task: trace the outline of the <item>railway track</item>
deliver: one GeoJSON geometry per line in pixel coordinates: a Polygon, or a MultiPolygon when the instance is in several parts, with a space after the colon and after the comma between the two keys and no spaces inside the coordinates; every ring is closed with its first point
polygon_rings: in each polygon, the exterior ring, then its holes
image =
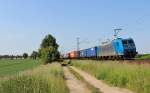
{"type": "MultiPolygon", "coordinates": [[[[121,63],[135,64],[140,64],[138,65],[145,64],[149,64],[150,66],[150,59],[137,59],[123,60],[104,60],[90,59],[71,59],[72,60],[89,60],[100,61],[104,62],[113,61],[117,61],[121,63]]],[[[69,59],[69,60],[70,60],[70,59],[69,59]]]]}

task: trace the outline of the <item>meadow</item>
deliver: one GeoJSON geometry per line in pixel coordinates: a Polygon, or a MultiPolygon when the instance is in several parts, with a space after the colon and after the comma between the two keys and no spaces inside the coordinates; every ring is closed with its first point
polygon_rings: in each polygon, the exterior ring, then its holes
{"type": "Polygon", "coordinates": [[[102,62],[98,61],[82,60],[75,60],[71,62],[74,64],[72,65],[83,70],[89,73],[97,78],[97,79],[104,80],[104,82],[105,82],[113,86],[121,87],[123,88],[127,88],[138,93],[150,93],[150,65],[146,64],[138,65],[139,64],[134,64],[120,63],[116,61],[110,61],[102,62]]]}
{"type": "Polygon", "coordinates": [[[146,59],[150,59],[150,54],[144,54],[142,55],[138,55],[137,54],[136,59],[143,59],[141,60],[146,59]]]}
{"type": "Polygon", "coordinates": [[[66,86],[66,83],[65,83],[63,70],[60,64],[55,63],[46,65],[42,65],[42,62],[39,60],[24,59],[16,60],[2,59],[4,60],[0,60],[0,93],[67,93],[69,92],[66,86]]]}
{"type": "MultiPolygon", "coordinates": [[[[64,75],[62,67],[61,68],[60,64],[54,63],[53,64],[43,65],[41,65],[36,68],[20,72],[15,75],[11,76],[7,76],[3,78],[0,79],[0,93],[67,93],[69,92],[64,79],[64,75]]],[[[26,64],[25,62],[24,64],[26,64]]],[[[32,65],[31,67],[33,67],[32,65]]]]}
{"type": "Polygon", "coordinates": [[[40,65],[41,65],[41,64],[40,60],[36,60],[26,59],[12,60],[7,59],[4,59],[0,60],[0,77],[4,77],[10,75],[8,76],[16,74],[21,71],[26,71],[24,70],[32,69],[40,65]]]}

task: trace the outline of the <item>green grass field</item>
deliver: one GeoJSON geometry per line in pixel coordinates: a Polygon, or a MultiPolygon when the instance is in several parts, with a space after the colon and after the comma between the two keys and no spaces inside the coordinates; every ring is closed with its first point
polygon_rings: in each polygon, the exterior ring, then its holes
{"type": "Polygon", "coordinates": [[[138,55],[137,54],[136,59],[150,59],[150,54],[146,54],[142,55],[138,55]]]}
{"type": "Polygon", "coordinates": [[[0,60],[0,93],[69,93],[69,91],[67,87],[64,79],[64,75],[62,67],[61,68],[60,64],[55,63],[46,65],[42,65],[42,62],[39,60],[35,60],[27,59],[25,60],[0,60]]]}
{"type": "Polygon", "coordinates": [[[62,67],[61,68],[60,64],[54,63],[53,64],[43,65],[40,66],[31,70],[23,71],[23,72],[18,74],[11,77],[8,77],[0,80],[0,93],[67,93],[69,92],[64,79],[64,75],[62,67]]]}
{"type": "Polygon", "coordinates": [[[107,61],[106,62],[94,61],[84,60],[80,61],[74,60],[72,63],[74,64],[72,65],[85,71],[86,71],[91,74],[97,78],[101,80],[103,80],[109,84],[115,86],[131,89],[131,90],[136,92],[139,93],[150,93],[150,65],[145,64],[141,65],[134,64],[120,63],[116,61],[111,62],[107,61]]]}
{"type": "Polygon", "coordinates": [[[34,68],[40,65],[42,63],[38,60],[24,59],[25,60],[21,59],[19,60],[0,60],[0,77],[3,77],[9,75],[17,74],[18,72],[30,69],[34,68]]]}

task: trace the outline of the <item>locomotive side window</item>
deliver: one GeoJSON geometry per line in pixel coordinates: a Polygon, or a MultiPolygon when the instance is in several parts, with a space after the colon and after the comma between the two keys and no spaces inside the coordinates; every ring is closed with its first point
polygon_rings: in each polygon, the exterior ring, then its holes
{"type": "Polygon", "coordinates": [[[128,41],[129,44],[133,44],[133,41],[131,40],[128,41]]]}
{"type": "Polygon", "coordinates": [[[126,44],[124,45],[128,44],[127,40],[125,40],[124,39],[123,44],[126,44]]]}

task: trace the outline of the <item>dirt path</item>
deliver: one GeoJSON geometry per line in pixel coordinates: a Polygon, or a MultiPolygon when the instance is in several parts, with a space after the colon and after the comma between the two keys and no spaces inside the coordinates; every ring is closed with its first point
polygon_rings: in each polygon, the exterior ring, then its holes
{"type": "Polygon", "coordinates": [[[86,89],[86,85],[80,81],[78,80],[77,79],[69,70],[67,67],[63,67],[66,80],[67,85],[70,91],[70,93],[91,93],[91,92],[87,87],[86,89]]]}
{"type": "MultiPolygon", "coordinates": [[[[78,73],[87,81],[92,85],[97,88],[103,93],[135,93],[130,91],[129,90],[115,87],[111,87],[106,84],[100,80],[98,80],[94,77],[89,74],[74,67],[71,67],[72,69],[78,73]]],[[[82,92],[85,93],[87,92],[82,92]]]]}

